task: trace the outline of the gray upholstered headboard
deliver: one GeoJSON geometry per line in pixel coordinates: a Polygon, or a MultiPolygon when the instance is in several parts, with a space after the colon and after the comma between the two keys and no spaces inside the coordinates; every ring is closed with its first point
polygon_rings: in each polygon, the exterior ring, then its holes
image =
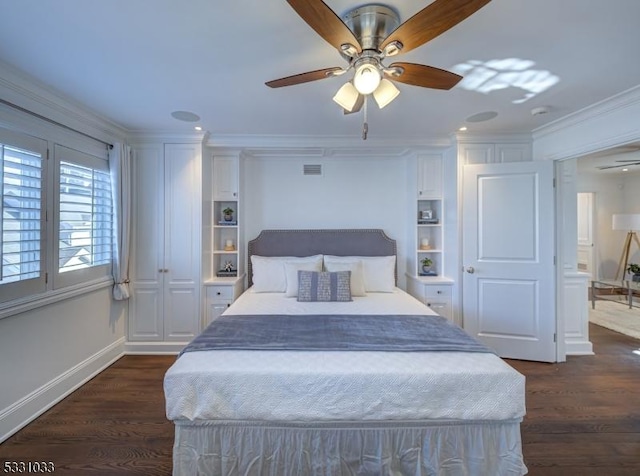
{"type": "MultiPolygon", "coordinates": [[[[307,256],[319,254],[342,256],[397,256],[396,241],[390,238],[380,229],[319,229],[317,230],[264,230],[254,239],[248,242],[248,285],[252,286],[252,273],[251,256],[307,256]]],[[[397,283],[397,263],[396,265],[395,277],[397,283]]]]}

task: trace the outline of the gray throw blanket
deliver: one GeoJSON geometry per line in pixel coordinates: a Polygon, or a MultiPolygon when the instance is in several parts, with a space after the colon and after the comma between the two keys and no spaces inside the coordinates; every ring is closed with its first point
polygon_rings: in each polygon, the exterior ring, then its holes
{"type": "Polygon", "coordinates": [[[332,315],[224,315],[214,321],[180,353],[213,350],[288,350],[311,351],[437,351],[492,352],[491,350],[468,335],[465,331],[439,316],[421,315],[332,315]]]}

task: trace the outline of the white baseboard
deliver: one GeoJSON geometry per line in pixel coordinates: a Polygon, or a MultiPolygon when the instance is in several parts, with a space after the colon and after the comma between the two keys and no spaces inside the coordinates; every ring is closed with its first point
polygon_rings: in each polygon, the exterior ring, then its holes
{"type": "Polygon", "coordinates": [[[182,342],[159,342],[149,341],[151,342],[137,341],[134,342],[130,341],[125,343],[125,353],[128,355],[177,355],[188,343],[188,341],[182,342]]]}
{"type": "Polygon", "coordinates": [[[0,443],[8,438],[102,371],[124,355],[125,343],[125,338],[123,337],[116,341],[50,381],[0,412],[0,443]]]}
{"type": "Polygon", "coordinates": [[[566,355],[576,355],[574,356],[583,355],[594,355],[592,343],[588,341],[584,342],[565,342],[566,355]]]}

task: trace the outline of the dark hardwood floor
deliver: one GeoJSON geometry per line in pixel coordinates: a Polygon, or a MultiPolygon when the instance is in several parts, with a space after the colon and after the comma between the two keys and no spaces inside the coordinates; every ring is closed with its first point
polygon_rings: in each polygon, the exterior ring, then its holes
{"type": "MultiPolygon", "coordinates": [[[[546,364],[518,361],[508,362],[527,377],[527,415],[522,425],[523,452],[531,476],[640,475],[640,341],[591,324],[590,330],[596,356],[570,357],[565,364],[546,364]]],[[[170,475],[173,427],[165,418],[162,385],[163,374],[175,359],[171,356],[125,356],[22,430],[0,445],[0,474],[6,461],[21,461],[54,462],[56,475],[170,475]]]]}

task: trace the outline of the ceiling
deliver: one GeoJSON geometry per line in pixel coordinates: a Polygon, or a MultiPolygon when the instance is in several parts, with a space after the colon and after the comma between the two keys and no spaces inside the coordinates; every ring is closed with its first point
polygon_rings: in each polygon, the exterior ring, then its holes
{"type": "MultiPolygon", "coordinates": [[[[345,116],[331,98],[346,80],[344,76],[278,89],[265,87],[266,81],[312,70],[346,64],[340,55],[308,26],[284,0],[189,0],[113,0],[100,2],[81,0],[6,0],[1,3],[0,60],[132,131],[190,131],[196,123],[181,122],[170,115],[174,111],[191,111],[202,118],[198,123],[214,137],[228,135],[361,137],[362,113],[345,116]]],[[[401,96],[381,111],[372,102],[369,108],[369,138],[434,139],[446,137],[465,124],[469,131],[484,133],[526,132],[637,85],[640,81],[640,66],[637,49],[640,44],[640,1],[634,0],[494,0],[475,14],[425,45],[395,58],[465,73],[465,80],[448,92],[400,84],[401,96]],[[498,116],[485,122],[466,122],[467,117],[493,110],[498,116]],[[549,106],[547,114],[532,115],[532,109],[549,106]]],[[[397,10],[402,22],[432,2],[428,1],[389,0],[386,4],[397,10]]],[[[339,16],[364,3],[352,0],[325,0],[339,16]]]]}
{"type": "Polygon", "coordinates": [[[636,177],[640,176],[640,142],[636,142],[580,157],[577,164],[579,173],[588,174],[594,174],[620,177],[625,176],[632,176],[636,177]]]}

